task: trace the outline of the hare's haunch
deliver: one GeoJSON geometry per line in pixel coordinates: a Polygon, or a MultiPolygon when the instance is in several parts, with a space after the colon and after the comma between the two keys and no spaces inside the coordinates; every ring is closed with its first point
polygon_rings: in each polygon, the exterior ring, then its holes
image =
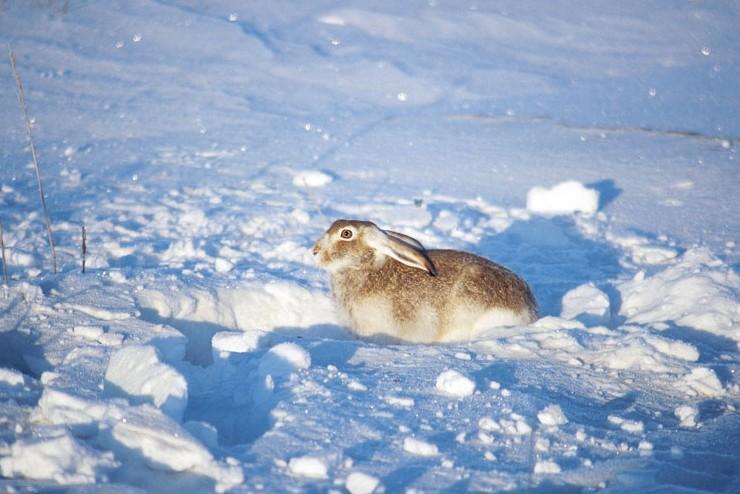
{"type": "Polygon", "coordinates": [[[424,343],[466,341],[481,331],[491,327],[529,324],[537,318],[536,302],[526,282],[511,271],[482,257],[455,250],[427,250],[416,239],[400,233],[381,229],[371,222],[355,220],[337,220],[315,244],[313,251],[319,262],[330,274],[332,290],[344,321],[353,332],[360,336],[400,342],[424,343]]]}

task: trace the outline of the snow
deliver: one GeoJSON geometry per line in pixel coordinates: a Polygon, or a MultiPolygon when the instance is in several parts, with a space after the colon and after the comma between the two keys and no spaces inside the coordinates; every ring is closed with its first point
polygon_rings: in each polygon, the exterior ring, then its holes
{"type": "Polygon", "coordinates": [[[566,424],[568,421],[561,408],[559,405],[548,405],[548,406],[539,412],[538,411],[537,417],[540,423],[544,425],[554,425],[556,426],[566,424]]]}
{"type": "Polygon", "coordinates": [[[15,442],[11,447],[10,456],[0,458],[0,473],[4,478],[22,477],[39,480],[49,480],[59,484],[89,484],[105,477],[105,472],[119,466],[111,452],[97,452],[91,448],[79,442],[69,433],[65,431],[60,431],[49,436],[36,439],[25,439],[15,442]]]}
{"type": "Polygon", "coordinates": [[[560,2],[300,2],[72,1],[0,2],[0,44],[12,43],[25,88],[60,267],[53,275],[24,126],[7,63],[0,64],[0,206],[9,281],[0,291],[0,489],[12,492],[59,490],[178,492],[675,492],[738,492],[740,298],[737,145],[740,128],[738,10],[732,2],[690,3],[678,9],[642,2],[565,5],[560,2]],[[491,259],[522,275],[537,297],[541,317],[531,325],[491,328],[472,340],[446,345],[395,345],[357,339],[341,325],[327,277],[310,253],[314,241],[338,218],[366,219],[416,238],[428,248],[465,250],[491,259]],[[81,226],[87,230],[87,273],[80,273],[81,226]]]}
{"type": "Polygon", "coordinates": [[[441,392],[452,397],[461,398],[472,395],[475,390],[475,383],[467,377],[455,370],[451,369],[444,371],[437,376],[435,387],[441,392]]]}
{"type": "Polygon", "coordinates": [[[111,356],[105,374],[105,394],[111,396],[124,396],[137,401],[144,399],[150,400],[155,405],[174,418],[181,419],[187,405],[188,393],[188,383],[182,375],[170,366],[162,362],[155,347],[142,345],[130,345],[115,351],[111,356]]]}
{"type": "Polygon", "coordinates": [[[320,479],[327,478],[327,466],[322,459],[308,456],[291,458],[288,464],[288,467],[291,473],[295,475],[309,478],[320,479]]]}
{"type": "Polygon", "coordinates": [[[423,440],[412,437],[405,437],[403,441],[403,449],[408,453],[419,456],[435,456],[439,454],[438,447],[434,444],[432,444],[423,440]]]}
{"type": "Polygon", "coordinates": [[[527,194],[527,209],[537,214],[564,215],[579,212],[587,214],[593,214],[598,210],[599,198],[599,192],[586,187],[578,181],[570,180],[558,184],[548,188],[537,186],[530,189],[527,194]]]}
{"type": "Polygon", "coordinates": [[[348,475],[345,483],[345,487],[350,494],[371,494],[376,491],[380,483],[379,479],[371,475],[361,472],[353,472],[348,475]]]}

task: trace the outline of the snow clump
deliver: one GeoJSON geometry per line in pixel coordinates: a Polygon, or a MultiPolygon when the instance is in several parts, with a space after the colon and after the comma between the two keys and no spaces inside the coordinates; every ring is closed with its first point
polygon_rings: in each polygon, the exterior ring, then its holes
{"type": "Polygon", "coordinates": [[[403,449],[408,453],[420,456],[434,456],[438,454],[438,449],[436,445],[411,437],[405,437],[403,444],[403,449]]]}
{"type": "Polygon", "coordinates": [[[436,381],[436,388],[443,393],[449,396],[461,398],[472,395],[475,390],[475,383],[471,380],[457,371],[453,370],[446,370],[439,374],[436,381]]]}
{"type": "Polygon", "coordinates": [[[376,490],[380,483],[379,479],[373,476],[360,472],[353,472],[348,475],[345,483],[345,487],[350,494],[371,494],[376,490]]]}
{"type": "Polygon", "coordinates": [[[531,188],[527,195],[527,209],[532,212],[547,215],[565,215],[580,212],[587,214],[593,214],[598,210],[599,200],[599,191],[585,187],[581,182],[571,180],[560,183],[549,189],[538,186],[531,188]]]}
{"type": "Polygon", "coordinates": [[[309,456],[303,456],[290,459],[288,466],[289,469],[292,474],[297,476],[315,479],[325,479],[328,475],[328,470],[326,464],[320,458],[309,456]]]}
{"type": "Polygon", "coordinates": [[[562,410],[559,405],[549,405],[539,412],[537,415],[539,422],[545,425],[562,425],[567,423],[568,421],[562,410]]]}

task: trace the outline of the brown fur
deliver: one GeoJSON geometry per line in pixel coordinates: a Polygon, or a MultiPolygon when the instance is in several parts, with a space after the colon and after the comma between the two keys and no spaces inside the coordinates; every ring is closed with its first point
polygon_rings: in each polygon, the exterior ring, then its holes
{"type": "MultiPolygon", "coordinates": [[[[314,250],[323,266],[342,259],[346,264],[342,270],[331,273],[333,291],[339,303],[347,313],[350,325],[355,321],[356,302],[374,297],[385,300],[391,305],[393,318],[400,329],[417,320],[422,307],[433,309],[438,317],[436,328],[429,328],[429,341],[437,341],[444,338],[444,334],[453,310],[508,309],[517,313],[527,314],[530,322],[536,319],[536,302],[527,284],[510,270],[484,258],[465,252],[450,250],[420,251],[415,245],[407,244],[409,248],[431,261],[436,269],[436,276],[420,268],[404,264],[389,256],[381,255],[368,244],[379,229],[372,222],[344,220],[337,220],[317,243],[314,250]],[[349,227],[353,228],[356,233],[351,241],[339,240],[339,231],[349,227]]],[[[404,335],[399,333],[398,338],[404,340],[404,335]]]]}

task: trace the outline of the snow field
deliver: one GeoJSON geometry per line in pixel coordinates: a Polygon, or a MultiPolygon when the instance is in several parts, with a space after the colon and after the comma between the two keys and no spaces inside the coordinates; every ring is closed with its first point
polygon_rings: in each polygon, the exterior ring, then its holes
{"type": "Polygon", "coordinates": [[[0,72],[0,114],[4,116],[0,201],[11,283],[0,294],[0,489],[20,491],[56,488],[166,492],[494,492],[530,490],[632,492],[678,491],[735,492],[738,486],[738,293],[735,183],[737,123],[735,9],[723,3],[674,9],[640,3],[638,8],[563,9],[556,4],[489,5],[350,3],[259,6],[221,0],[200,7],[188,2],[72,2],[66,15],[31,3],[5,2],[0,10],[0,38],[17,49],[48,189],[61,272],[51,276],[35,189],[9,74],[0,72]],[[474,342],[453,346],[384,346],[356,339],[340,327],[323,273],[314,263],[309,247],[337,217],[359,217],[413,236],[430,248],[460,248],[491,258],[524,276],[538,299],[542,318],[528,327],[492,328],[474,342]],[[80,225],[89,235],[88,274],[78,274],[80,225]]]}

